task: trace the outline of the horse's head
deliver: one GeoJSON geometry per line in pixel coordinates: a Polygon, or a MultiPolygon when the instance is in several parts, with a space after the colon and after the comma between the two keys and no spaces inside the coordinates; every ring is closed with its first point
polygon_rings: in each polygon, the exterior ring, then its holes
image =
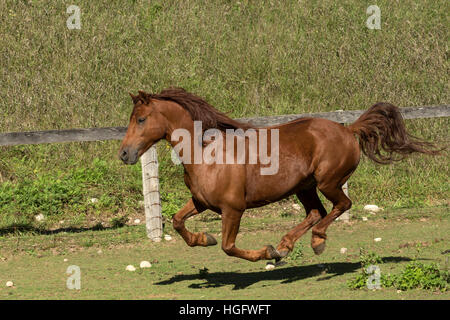
{"type": "Polygon", "coordinates": [[[141,155],[146,152],[149,148],[165,136],[167,129],[167,119],[161,114],[157,104],[153,102],[150,95],[139,90],[139,95],[135,96],[131,95],[134,105],[127,131],[119,150],[119,158],[126,164],[135,164],[141,155]]]}

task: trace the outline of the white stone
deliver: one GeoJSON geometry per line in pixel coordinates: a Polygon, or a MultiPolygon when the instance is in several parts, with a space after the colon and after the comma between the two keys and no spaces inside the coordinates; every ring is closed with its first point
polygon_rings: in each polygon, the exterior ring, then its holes
{"type": "Polygon", "coordinates": [[[372,213],[376,213],[382,210],[384,210],[376,205],[367,205],[362,208],[366,211],[368,211],[372,213]]]}
{"type": "Polygon", "coordinates": [[[97,203],[98,201],[98,199],[96,198],[91,198],[90,201],[92,203],[97,203]]]}
{"type": "Polygon", "coordinates": [[[171,236],[166,234],[165,236],[164,234],[164,239],[167,241],[171,241],[172,239],[172,237],[171,236]]]}
{"type": "Polygon", "coordinates": [[[62,261],[67,262],[68,262],[68,259],[66,258],[62,261]]]}
{"type": "Polygon", "coordinates": [[[15,284],[11,281],[7,281],[6,284],[7,287],[13,287],[14,285],[15,284]]]}
{"type": "Polygon", "coordinates": [[[140,268],[151,268],[151,266],[152,266],[150,262],[146,261],[141,261],[140,264],[140,268]]]}
{"type": "Polygon", "coordinates": [[[40,222],[45,220],[45,216],[43,214],[39,214],[34,217],[36,221],[40,222]]]}
{"type": "Polygon", "coordinates": [[[379,242],[383,239],[381,238],[375,238],[374,240],[375,242],[379,242]]]}
{"type": "Polygon", "coordinates": [[[364,221],[368,221],[368,218],[366,217],[362,217],[363,222],[364,221]]]}
{"type": "Polygon", "coordinates": [[[267,270],[271,270],[275,269],[275,265],[271,263],[267,263],[266,267],[264,268],[267,270]]]}
{"type": "Polygon", "coordinates": [[[126,268],[127,271],[131,271],[131,272],[136,270],[136,268],[132,265],[128,265],[126,268]]]}
{"type": "Polygon", "coordinates": [[[134,224],[137,224],[135,225],[140,224],[141,220],[140,222],[140,219],[135,219],[134,222],[134,224]]]}
{"type": "Polygon", "coordinates": [[[344,248],[344,247],[340,249],[340,253],[343,254],[347,253],[347,248],[344,248]]]}

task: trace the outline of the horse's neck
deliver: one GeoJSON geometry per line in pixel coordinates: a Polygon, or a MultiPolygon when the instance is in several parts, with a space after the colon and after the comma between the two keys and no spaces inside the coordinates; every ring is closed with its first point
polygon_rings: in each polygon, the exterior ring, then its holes
{"type": "MultiPolygon", "coordinates": [[[[166,135],[166,139],[171,146],[176,150],[177,150],[176,146],[178,145],[178,152],[180,147],[182,148],[182,153],[186,152],[186,150],[190,150],[190,159],[192,159],[192,164],[194,160],[194,150],[198,151],[198,149],[201,149],[201,140],[202,136],[199,137],[194,127],[194,121],[188,116],[183,115],[183,116],[177,119],[169,124],[169,129],[166,135]],[[190,144],[187,148],[181,146],[185,145],[190,144]],[[195,141],[196,138],[199,141],[195,141]]],[[[185,171],[192,172],[192,165],[182,163],[185,168],[185,171]]]]}

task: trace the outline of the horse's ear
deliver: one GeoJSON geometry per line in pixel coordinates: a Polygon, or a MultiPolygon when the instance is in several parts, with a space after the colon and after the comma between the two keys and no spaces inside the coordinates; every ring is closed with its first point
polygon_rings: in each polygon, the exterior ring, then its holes
{"type": "Polygon", "coordinates": [[[130,97],[131,97],[134,104],[136,104],[139,100],[139,95],[135,96],[131,93],[129,92],[130,97]]]}
{"type": "Polygon", "coordinates": [[[142,91],[138,91],[139,95],[139,98],[144,102],[148,104],[150,101],[149,93],[148,95],[146,92],[142,91]]]}

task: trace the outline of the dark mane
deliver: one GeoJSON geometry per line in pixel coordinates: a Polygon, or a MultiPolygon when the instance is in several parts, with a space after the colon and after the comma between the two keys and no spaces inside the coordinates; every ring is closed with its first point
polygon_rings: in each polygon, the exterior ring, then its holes
{"type": "Polygon", "coordinates": [[[139,94],[136,98],[148,104],[152,98],[153,99],[171,101],[178,104],[188,111],[193,121],[202,121],[203,130],[214,128],[224,131],[227,129],[245,129],[252,128],[251,124],[243,123],[232,119],[225,114],[217,110],[200,97],[188,92],[182,88],[170,88],[164,90],[157,94],[148,94],[139,90],[139,94]]]}

